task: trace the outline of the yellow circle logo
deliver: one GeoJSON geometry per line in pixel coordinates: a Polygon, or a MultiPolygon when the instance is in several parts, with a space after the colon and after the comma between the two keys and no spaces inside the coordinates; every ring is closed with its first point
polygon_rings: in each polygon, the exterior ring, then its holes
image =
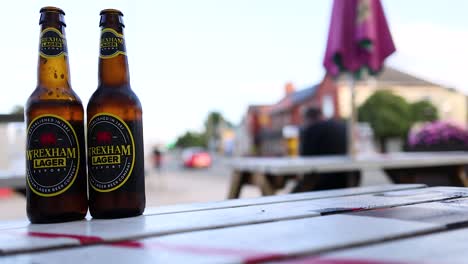
{"type": "Polygon", "coordinates": [[[27,132],[26,165],[26,176],[28,185],[31,190],[38,195],[46,197],[56,196],[64,192],[71,187],[77,176],[80,166],[80,147],[76,132],[73,127],[67,120],[55,115],[41,115],[30,122],[27,132]]]}
{"type": "Polygon", "coordinates": [[[135,144],[133,136],[129,127],[120,117],[109,113],[100,113],[91,118],[88,124],[88,169],[89,183],[94,190],[101,192],[108,192],[113,191],[121,187],[126,183],[133,171],[135,160],[135,144]]]}

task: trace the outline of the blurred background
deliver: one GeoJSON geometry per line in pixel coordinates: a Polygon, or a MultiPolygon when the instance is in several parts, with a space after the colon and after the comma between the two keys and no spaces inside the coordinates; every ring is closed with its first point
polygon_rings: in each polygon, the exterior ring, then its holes
{"type": "MultiPolygon", "coordinates": [[[[333,78],[327,74],[322,64],[325,52],[333,1],[275,0],[123,1],[31,1],[7,1],[0,22],[3,26],[2,60],[0,64],[3,92],[0,98],[0,113],[22,115],[24,104],[36,85],[40,8],[49,4],[65,10],[65,16],[72,85],[85,105],[97,86],[97,70],[99,39],[99,11],[106,8],[120,9],[124,14],[125,32],[132,86],[143,104],[148,206],[186,202],[225,200],[229,183],[229,159],[234,156],[278,156],[297,155],[298,132],[304,123],[302,114],[309,106],[319,106],[326,118],[347,119],[351,112],[348,80],[343,77],[333,78]]],[[[364,76],[356,82],[356,101],[358,109],[357,150],[361,155],[373,155],[378,152],[460,150],[468,150],[467,113],[468,76],[465,72],[468,59],[468,21],[465,16],[468,5],[466,1],[382,0],[383,6],[397,51],[387,59],[381,73],[376,76],[364,76]]],[[[20,122],[0,123],[0,177],[24,173],[24,153],[25,125],[20,122]]],[[[0,186],[0,219],[25,218],[25,199],[8,186],[0,186]]],[[[381,172],[364,172],[363,185],[389,183],[381,172]]],[[[241,197],[257,197],[259,193],[254,187],[244,190],[241,197]]]]}

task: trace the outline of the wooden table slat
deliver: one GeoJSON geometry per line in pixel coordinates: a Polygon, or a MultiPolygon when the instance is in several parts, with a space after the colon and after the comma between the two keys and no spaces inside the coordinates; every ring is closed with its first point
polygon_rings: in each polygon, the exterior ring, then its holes
{"type": "MultiPolygon", "coordinates": [[[[378,193],[402,190],[419,189],[427,186],[420,184],[390,184],[388,185],[383,185],[363,187],[352,188],[332,190],[311,192],[291,194],[279,195],[246,199],[235,199],[215,202],[184,204],[147,208],[144,215],[149,215],[168,214],[189,212],[209,210],[214,210],[248,206],[279,203],[318,199],[330,198],[334,197],[378,193]]],[[[28,226],[29,222],[24,220],[18,221],[0,222],[0,230],[6,229],[19,228],[28,226]]]]}
{"type": "Polygon", "coordinates": [[[363,260],[371,261],[401,263],[449,263],[453,264],[462,263],[467,263],[468,259],[468,253],[467,249],[468,239],[468,228],[433,234],[429,236],[424,236],[406,239],[352,249],[329,254],[321,257],[322,260],[334,260],[336,264],[345,260],[349,261],[354,260],[365,261],[363,260]]]}
{"type": "Polygon", "coordinates": [[[309,192],[303,193],[287,194],[244,199],[234,199],[216,202],[200,203],[184,204],[149,208],[145,211],[145,215],[176,213],[195,211],[220,209],[255,205],[268,204],[287,202],[307,200],[330,198],[335,197],[377,193],[392,191],[415,189],[419,189],[427,186],[423,184],[390,184],[386,185],[383,185],[360,187],[341,189],[309,192]]]}
{"type": "MultiPolygon", "coordinates": [[[[27,246],[27,240],[31,238],[30,234],[44,234],[44,241],[38,248],[47,249],[56,245],[50,245],[54,239],[74,236],[83,243],[87,244],[105,241],[113,241],[174,234],[183,232],[187,234],[200,230],[219,229],[236,226],[246,226],[266,222],[304,218],[309,219],[322,213],[329,214],[363,209],[382,208],[427,202],[468,196],[468,189],[452,187],[434,187],[419,189],[387,192],[380,194],[368,194],[345,197],[337,197],[311,200],[247,206],[243,207],[223,209],[143,216],[139,217],[109,220],[96,220],[44,225],[30,225],[22,228],[4,229],[0,234],[0,238],[7,233],[9,238],[13,234],[18,234],[17,239],[24,240],[23,244],[27,246]]],[[[9,245],[0,244],[0,252],[6,254],[16,252],[26,252],[37,248],[33,247],[17,247],[9,245]]],[[[69,246],[74,244],[63,244],[69,246]]]]}
{"type": "Polygon", "coordinates": [[[101,263],[109,261],[109,255],[103,252],[112,253],[112,263],[123,263],[134,255],[134,260],[142,260],[142,263],[153,263],[157,260],[163,263],[173,263],[177,260],[193,263],[245,263],[263,260],[279,258],[289,255],[298,255],[321,252],[346,247],[428,232],[440,230],[441,226],[434,224],[428,224],[397,220],[345,215],[330,216],[310,218],[219,229],[164,236],[118,245],[100,246],[93,255],[93,247],[57,251],[39,254],[30,254],[25,260],[22,255],[3,258],[16,263],[27,263],[36,262],[59,263],[65,256],[70,259],[86,259],[88,263],[101,263]],[[128,250],[115,250],[110,249],[103,251],[103,247],[109,248],[122,247],[128,250]],[[186,255],[198,255],[194,259],[186,255]],[[289,238],[286,244],[284,238],[289,238]]]}
{"type": "Polygon", "coordinates": [[[229,163],[232,168],[237,171],[245,171],[261,173],[265,173],[273,175],[331,172],[343,172],[366,169],[387,169],[404,168],[427,167],[441,166],[462,165],[468,164],[468,152],[457,151],[451,152],[397,153],[391,153],[383,155],[377,155],[360,157],[352,159],[345,155],[333,156],[311,157],[289,157],[267,158],[258,157],[242,158],[235,158],[229,163]]]}
{"type": "Polygon", "coordinates": [[[468,200],[466,197],[461,199],[456,199],[447,201],[426,203],[403,206],[382,209],[380,210],[375,210],[352,213],[352,215],[376,217],[381,218],[387,218],[421,222],[443,224],[450,228],[457,227],[463,225],[468,225],[468,200]]]}

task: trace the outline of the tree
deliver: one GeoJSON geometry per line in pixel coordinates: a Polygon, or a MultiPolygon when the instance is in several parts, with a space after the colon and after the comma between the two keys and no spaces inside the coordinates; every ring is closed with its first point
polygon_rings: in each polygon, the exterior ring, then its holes
{"type": "Polygon", "coordinates": [[[20,105],[15,105],[12,109],[11,114],[19,114],[23,115],[24,113],[24,107],[20,105]]]}
{"type": "Polygon", "coordinates": [[[434,121],[438,119],[438,111],[436,107],[429,101],[425,100],[421,100],[410,105],[411,109],[412,118],[413,122],[423,122],[430,121],[430,122],[434,121]]]}
{"type": "Polygon", "coordinates": [[[214,138],[216,141],[219,137],[218,129],[219,125],[224,121],[224,119],[220,112],[215,111],[209,113],[205,122],[205,132],[207,136],[209,139],[214,138]]]}
{"type": "Polygon", "coordinates": [[[180,136],[176,141],[175,146],[182,148],[193,147],[206,147],[206,138],[204,134],[195,132],[187,131],[184,135],[180,136]]]}
{"type": "Polygon", "coordinates": [[[363,105],[358,108],[358,120],[364,122],[368,122],[372,128],[376,137],[379,141],[383,152],[386,152],[386,139],[393,137],[405,138],[413,122],[412,117],[411,107],[403,97],[394,94],[390,91],[386,90],[377,91],[365,101],[363,105]]]}
{"type": "Polygon", "coordinates": [[[221,131],[223,127],[230,127],[232,126],[230,122],[229,122],[223,117],[221,113],[217,111],[214,111],[209,113],[205,122],[205,133],[207,141],[208,148],[212,149],[210,150],[215,150],[219,148],[219,146],[221,139],[221,131]]]}
{"type": "Polygon", "coordinates": [[[195,146],[202,147],[207,147],[213,150],[218,148],[221,140],[222,135],[221,135],[223,127],[232,127],[232,124],[225,119],[220,112],[212,111],[208,115],[204,123],[204,131],[200,133],[196,132],[188,131],[183,135],[178,137],[175,144],[176,147],[182,147],[182,148],[195,146]]]}

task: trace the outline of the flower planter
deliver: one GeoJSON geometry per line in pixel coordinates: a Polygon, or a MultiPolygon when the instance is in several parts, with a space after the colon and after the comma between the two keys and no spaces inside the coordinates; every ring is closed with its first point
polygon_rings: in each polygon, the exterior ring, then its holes
{"type": "MultiPolygon", "coordinates": [[[[408,143],[404,150],[410,152],[433,152],[456,151],[468,151],[468,132],[465,128],[446,122],[436,121],[438,122],[428,123],[416,131],[412,131],[408,138],[408,143]]],[[[460,168],[459,166],[444,166],[436,168],[422,168],[406,169],[390,170],[386,171],[394,183],[422,183],[431,186],[441,185],[450,186],[464,186],[458,177],[460,168]]]]}

